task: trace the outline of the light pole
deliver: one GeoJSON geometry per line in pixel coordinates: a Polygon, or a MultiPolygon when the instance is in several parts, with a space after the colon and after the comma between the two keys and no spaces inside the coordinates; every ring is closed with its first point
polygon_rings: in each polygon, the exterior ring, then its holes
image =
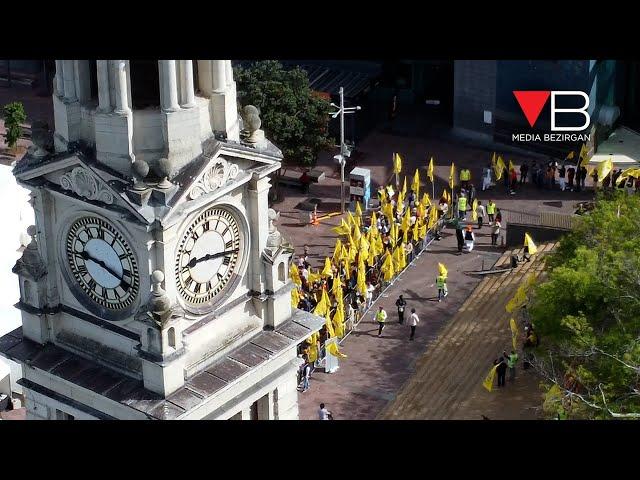
{"type": "Polygon", "coordinates": [[[344,108],[344,90],[341,86],[339,90],[340,100],[340,107],[331,102],[331,106],[339,110],[330,113],[334,119],[340,114],[340,154],[333,157],[340,163],[341,171],[341,213],[345,213],[345,201],[344,186],[345,182],[344,169],[346,161],[344,158],[350,156],[350,152],[345,144],[344,137],[344,115],[347,114],[354,113],[359,110],[361,110],[361,106],[350,107],[344,108]]]}

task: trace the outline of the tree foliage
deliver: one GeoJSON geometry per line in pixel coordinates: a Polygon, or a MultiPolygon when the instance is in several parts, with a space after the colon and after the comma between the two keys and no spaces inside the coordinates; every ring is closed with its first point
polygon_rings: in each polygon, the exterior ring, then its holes
{"type": "Polygon", "coordinates": [[[280,62],[270,60],[257,62],[246,68],[237,68],[234,73],[237,84],[239,100],[243,106],[250,104],[259,108],[263,127],[267,136],[282,151],[286,163],[309,166],[315,164],[318,152],[332,144],[328,140],[329,102],[316,94],[311,90],[306,72],[298,67],[290,70],[285,70],[280,62]]]}
{"type": "Polygon", "coordinates": [[[601,194],[593,211],[582,217],[576,229],[562,239],[558,248],[547,260],[548,278],[536,288],[529,310],[537,331],[545,340],[536,355],[535,365],[549,383],[545,408],[549,414],[564,410],[570,418],[640,418],[640,197],[618,192],[601,194]]]}
{"type": "Polygon", "coordinates": [[[6,137],[6,142],[9,148],[15,148],[19,139],[22,134],[22,129],[21,124],[26,121],[26,115],[23,104],[20,102],[13,102],[4,106],[3,111],[4,120],[6,132],[5,139],[6,137]]]}

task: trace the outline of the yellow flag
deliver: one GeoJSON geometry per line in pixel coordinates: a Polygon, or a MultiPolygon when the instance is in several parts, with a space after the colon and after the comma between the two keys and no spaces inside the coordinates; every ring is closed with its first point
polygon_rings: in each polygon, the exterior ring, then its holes
{"type": "Polygon", "coordinates": [[[358,265],[357,278],[357,282],[356,286],[361,295],[366,296],[367,291],[366,280],[366,273],[364,261],[363,257],[360,257],[359,260],[358,265]]]}
{"type": "Polygon", "coordinates": [[[478,218],[477,211],[477,199],[474,199],[473,203],[472,204],[472,219],[473,221],[477,221],[477,216],[478,218]]]}
{"type": "Polygon", "coordinates": [[[351,230],[350,226],[346,223],[344,219],[341,219],[341,222],[339,226],[331,228],[333,229],[331,230],[339,235],[345,235],[349,234],[351,230]]]}
{"type": "Polygon", "coordinates": [[[387,250],[385,259],[381,268],[382,273],[383,272],[385,281],[389,281],[394,277],[395,273],[392,256],[388,250],[387,250]]]}
{"type": "Polygon", "coordinates": [[[412,189],[414,192],[417,200],[419,194],[420,182],[419,169],[416,168],[412,184],[412,189]]]}
{"type": "Polygon", "coordinates": [[[328,345],[327,350],[331,355],[341,358],[347,358],[347,355],[344,354],[339,351],[338,346],[336,343],[333,342],[328,345]]]}
{"type": "Polygon", "coordinates": [[[613,168],[612,157],[610,157],[610,158],[600,163],[597,167],[598,178],[601,182],[603,178],[604,179],[613,168]]]}
{"type": "Polygon", "coordinates": [[[433,184],[434,178],[434,166],[433,157],[431,157],[427,171],[427,176],[433,184]]]}
{"type": "Polygon", "coordinates": [[[491,163],[494,169],[495,169],[496,163],[496,154],[497,153],[493,152],[491,160],[491,163]]]}
{"type": "Polygon", "coordinates": [[[362,235],[359,227],[356,224],[353,229],[353,234],[352,238],[355,246],[358,246],[362,235]]]}
{"type": "Polygon", "coordinates": [[[572,151],[564,158],[568,160],[569,160],[573,159],[575,155],[574,156],[575,152],[573,151],[572,151]]]}
{"type": "Polygon", "coordinates": [[[383,213],[389,222],[393,222],[393,207],[390,203],[386,203],[383,207],[383,213]]]}
{"type": "Polygon", "coordinates": [[[314,362],[316,361],[318,357],[318,353],[317,344],[314,342],[310,344],[310,345],[307,349],[307,353],[308,361],[310,362],[314,362]]]}
{"type": "Polygon", "coordinates": [[[515,321],[513,317],[510,320],[510,326],[512,334],[512,339],[513,351],[517,350],[517,345],[518,329],[515,321]]]}
{"type": "Polygon", "coordinates": [[[433,228],[437,223],[438,216],[436,207],[435,206],[431,206],[429,215],[428,228],[433,228]]]}
{"type": "Polygon", "coordinates": [[[300,301],[300,297],[299,292],[297,288],[293,288],[291,292],[291,302],[292,308],[297,308],[300,301]]]}
{"type": "Polygon", "coordinates": [[[402,220],[401,227],[404,232],[408,231],[410,226],[410,213],[408,208],[407,208],[404,215],[402,220]]]}
{"type": "Polygon", "coordinates": [[[308,275],[308,279],[307,277],[308,283],[312,284],[320,280],[321,278],[319,273],[313,273],[311,268],[309,268],[308,275]]]}
{"type": "Polygon", "coordinates": [[[412,232],[413,241],[417,241],[420,237],[419,236],[419,222],[417,219],[416,222],[414,224],[412,232]]]}
{"type": "Polygon", "coordinates": [[[290,267],[289,273],[292,280],[294,284],[300,287],[302,284],[298,268],[293,262],[290,267]]]}
{"type": "Polygon", "coordinates": [[[390,240],[393,247],[395,247],[398,241],[398,228],[397,224],[393,220],[390,230],[390,240]]]}
{"type": "Polygon", "coordinates": [[[524,242],[524,246],[528,246],[528,250],[529,254],[533,255],[533,254],[537,253],[537,247],[528,233],[525,233],[524,242]]]}
{"type": "Polygon", "coordinates": [[[322,289],[320,302],[319,300],[313,312],[315,314],[321,316],[327,315],[330,307],[330,302],[327,293],[325,289],[322,289]]]}
{"type": "Polygon", "coordinates": [[[325,316],[325,324],[329,338],[335,337],[336,335],[330,318],[329,309],[327,309],[327,311],[324,316],[325,316]]]}
{"type": "Polygon", "coordinates": [[[324,267],[320,274],[320,275],[324,277],[333,276],[333,273],[330,259],[326,256],[324,267]]]}
{"type": "Polygon", "coordinates": [[[332,258],[334,264],[338,265],[340,260],[342,257],[342,243],[339,237],[336,241],[336,246],[335,244],[334,252],[332,258]]]}
{"type": "Polygon", "coordinates": [[[495,365],[490,371],[483,381],[483,384],[484,388],[491,392],[493,387],[494,381],[496,375],[497,365],[495,365]]]}
{"type": "Polygon", "coordinates": [[[453,190],[455,183],[455,167],[453,161],[450,168],[449,185],[449,187],[453,190]]]}
{"type": "Polygon", "coordinates": [[[428,194],[428,193],[425,192],[423,195],[421,203],[425,208],[431,205],[431,200],[428,194]]]}
{"type": "Polygon", "coordinates": [[[372,231],[378,232],[377,227],[377,217],[375,212],[372,212],[371,218],[370,221],[370,226],[372,231]]]}
{"type": "Polygon", "coordinates": [[[497,180],[501,180],[505,166],[504,162],[501,156],[499,155],[498,154],[496,165],[495,163],[494,170],[495,176],[497,180]]]}
{"type": "Polygon", "coordinates": [[[441,263],[438,263],[438,270],[439,274],[445,277],[447,277],[448,273],[448,271],[445,265],[441,263]]]}
{"type": "Polygon", "coordinates": [[[515,310],[525,305],[528,301],[525,290],[525,284],[521,284],[518,288],[513,298],[506,304],[505,309],[508,313],[512,313],[515,310]]]}
{"type": "Polygon", "coordinates": [[[386,186],[387,193],[389,201],[394,196],[395,192],[393,187],[391,184],[386,186]]]}
{"type": "Polygon", "coordinates": [[[509,172],[514,171],[512,170],[516,170],[515,169],[514,163],[513,165],[511,158],[509,161],[509,172]]]}
{"type": "MultiPolygon", "coordinates": [[[[406,174],[404,177],[402,190],[401,191],[403,199],[406,195],[407,189],[407,181],[406,174]]],[[[399,201],[399,203],[403,203],[401,202],[399,201]]]]}
{"type": "Polygon", "coordinates": [[[393,253],[393,259],[397,268],[398,273],[406,267],[406,253],[403,244],[399,244],[395,249],[393,253]]]}
{"type": "Polygon", "coordinates": [[[579,159],[582,161],[587,160],[588,149],[586,147],[586,143],[583,143],[580,150],[579,159]]]}
{"type": "Polygon", "coordinates": [[[395,152],[394,157],[394,165],[393,172],[397,174],[401,173],[402,167],[402,160],[399,154],[395,152]]]}
{"type": "Polygon", "coordinates": [[[359,201],[356,201],[355,212],[356,217],[362,217],[362,210],[359,201]]]}
{"type": "Polygon", "coordinates": [[[419,231],[419,237],[420,239],[424,239],[426,237],[427,233],[427,225],[426,223],[422,225],[421,224],[419,231]]]}
{"type": "Polygon", "coordinates": [[[342,305],[338,305],[334,314],[332,321],[335,333],[338,338],[342,338],[345,334],[344,319],[344,311],[342,305]]]}

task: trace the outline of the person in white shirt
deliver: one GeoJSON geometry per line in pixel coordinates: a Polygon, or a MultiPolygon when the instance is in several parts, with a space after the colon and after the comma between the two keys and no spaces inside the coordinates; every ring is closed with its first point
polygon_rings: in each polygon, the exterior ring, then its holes
{"type": "Polygon", "coordinates": [[[306,392],[309,388],[309,383],[311,371],[311,365],[308,361],[304,366],[303,370],[303,374],[302,393],[306,392]]]}
{"type": "Polygon", "coordinates": [[[484,218],[486,215],[486,210],[484,206],[480,200],[478,200],[477,209],[478,228],[481,229],[483,226],[484,222],[484,218]]]}
{"type": "Polygon", "coordinates": [[[329,420],[333,419],[332,416],[331,412],[327,410],[324,403],[320,403],[320,409],[318,410],[318,414],[319,420],[329,420]]]}
{"type": "Polygon", "coordinates": [[[419,322],[419,319],[416,313],[416,312],[415,308],[412,308],[411,311],[411,316],[410,314],[408,325],[410,326],[411,330],[410,340],[412,341],[414,340],[415,332],[416,327],[419,322]]]}
{"type": "Polygon", "coordinates": [[[464,234],[465,250],[466,252],[470,252],[473,250],[475,238],[474,232],[472,230],[472,226],[468,225],[464,234]]]}
{"type": "Polygon", "coordinates": [[[373,292],[375,291],[375,287],[369,282],[368,284],[367,282],[366,303],[368,309],[371,306],[373,298],[373,292]]]}
{"type": "Polygon", "coordinates": [[[482,190],[484,191],[490,187],[491,183],[491,168],[490,166],[483,168],[482,183],[482,190]]]}

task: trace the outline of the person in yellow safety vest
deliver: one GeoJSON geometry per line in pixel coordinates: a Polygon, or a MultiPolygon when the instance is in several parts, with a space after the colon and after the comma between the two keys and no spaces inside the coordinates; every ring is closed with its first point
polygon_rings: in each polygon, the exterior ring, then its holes
{"type": "Polygon", "coordinates": [[[436,284],[438,291],[438,302],[439,302],[448,295],[447,284],[446,286],[447,277],[443,275],[438,275],[436,278],[436,284]]]}
{"type": "Polygon", "coordinates": [[[467,200],[466,196],[462,195],[461,194],[458,198],[458,217],[463,220],[466,214],[467,206],[467,200]]]}
{"type": "Polygon", "coordinates": [[[467,169],[462,169],[460,172],[460,178],[461,186],[465,188],[468,188],[468,182],[469,182],[471,178],[471,174],[469,170],[467,169]]]}
{"type": "Polygon", "coordinates": [[[489,200],[486,209],[489,220],[490,225],[494,222],[494,218],[496,211],[496,204],[492,201],[494,200],[489,200]]]}
{"type": "Polygon", "coordinates": [[[385,325],[385,321],[387,317],[387,313],[386,312],[381,305],[379,308],[378,312],[376,312],[375,318],[378,323],[379,327],[378,333],[378,337],[381,337],[382,332],[385,325]]]}

